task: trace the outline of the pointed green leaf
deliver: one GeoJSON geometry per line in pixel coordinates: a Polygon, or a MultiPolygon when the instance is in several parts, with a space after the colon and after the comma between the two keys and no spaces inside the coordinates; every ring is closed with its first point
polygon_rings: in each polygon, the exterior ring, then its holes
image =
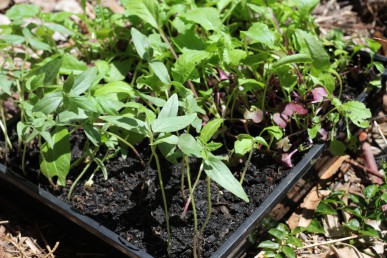
{"type": "Polygon", "coordinates": [[[143,59],[145,58],[145,55],[148,50],[150,47],[150,43],[147,37],[135,28],[133,27],[131,30],[132,39],[135,46],[135,48],[139,56],[143,59]]]}
{"type": "Polygon", "coordinates": [[[56,84],[57,82],[58,73],[63,61],[62,57],[57,57],[42,66],[32,70],[28,75],[28,77],[32,76],[33,75],[45,74],[44,81],[44,85],[56,84]]]}
{"type": "Polygon", "coordinates": [[[152,61],[154,62],[150,62],[149,65],[153,71],[160,80],[162,82],[165,84],[170,84],[171,80],[167,69],[164,63],[163,63],[159,61],[152,61]]]}
{"type": "Polygon", "coordinates": [[[42,172],[46,177],[51,179],[56,176],[58,177],[58,185],[64,186],[66,183],[66,177],[70,169],[71,152],[71,148],[69,140],[69,134],[66,128],[57,128],[52,136],[53,143],[53,148],[50,148],[48,144],[44,143],[41,148],[40,163],[40,167],[42,172]]]}
{"type": "Polygon", "coordinates": [[[272,32],[266,24],[258,22],[256,22],[246,31],[241,31],[241,34],[245,35],[248,39],[249,44],[256,43],[261,43],[268,46],[268,47],[273,48],[275,40],[275,36],[274,32],[272,32]]]}
{"type": "Polygon", "coordinates": [[[207,175],[218,184],[238,197],[247,202],[249,202],[248,196],[246,194],[244,190],[239,182],[233,175],[227,166],[220,160],[214,156],[210,156],[204,163],[204,169],[207,175]]]}
{"type": "Polygon", "coordinates": [[[145,134],[145,123],[142,121],[138,119],[130,117],[118,116],[100,116],[99,118],[103,120],[113,124],[126,130],[142,134],[145,134]]]}
{"type": "Polygon", "coordinates": [[[262,241],[258,246],[260,248],[274,250],[278,250],[279,248],[279,244],[275,242],[268,240],[264,240],[266,241],[262,241]]]}
{"type": "Polygon", "coordinates": [[[178,106],[179,108],[178,98],[177,94],[173,94],[167,101],[160,112],[158,116],[158,118],[172,117],[176,117],[178,114],[178,106]]]}
{"type": "Polygon", "coordinates": [[[9,19],[14,20],[19,20],[25,18],[29,18],[37,16],[40,10],[40,8],[38,5],[32,4],[17,4],[13,6],[8,10],[7,9],[6,15],[9,19]]]}
{"type": "Polygon", "coordinates": [[[184,133],[179,136],[178,146],[181,151],[186,155],[190,156],[194,156],[198,158],[202,157],[201,156],[200,152],[201,150],[202,149],[193,136],[187,133],[184,133]]]}
{"type": "Polygon", "coordinates": [[[175,81],[182,83],[184,83],[190,76],[193,71],[194,71],[195,67],[205,59],[210,57],[211,54],[205,51],[193,50],[189,50],[180,55],[178,60],[176,62],[172,70],[172,75],[175,81]]]}
{"type": "Polygon", "coordinates": [[[50,114],[56,111],[61,104],[62,104],[63,100],[62,92],[54,92],[48,94],[41,99],[34,105],[33,110],[35,112],[42,112],[46,114],[50,114]]]}
{"type": "Polygon", "coordinates": [[[195,112],[194,114],[184,115],[185,116],[168,117],[158,118],[154,121],[151,123],[152,131],[155,133],[171,132],[175,132],[185,128],[193,122],[197,116],[195,112]]]}
{"type": "Polygon", "coordinates": [[[294,252],[293,248],[289,247],[291,246],[285,245],[283,246],[282,246],[281,250],[285,255],[288,258],[296,258],[295,252],[294,252]]]}
{"type": "Polygon", "coordinates": [[[272,68],[275,69],[284,65],[295,63],[310,63],[313,61],[310,55],[306,54],[298,53],[299,54],[288,55],[280,58],[277,62],[272,65],[272,68]]]}
{"type": "Polygon", "coordinates": [[[203,141],[204,142],[208,142],[212,137],[218,130],[224,120],[219,118],[216,118],[206,123],[203,127],[200,133],[200,137],[203,141]]]}
{"type": "Polygon", "coordinates": [[[186,13],[184,16],[187,20],[192,21],[201,25],[205,30],[210,31],[210,30],[217,31],[221,29],[221,24],[220,15],[218,11],[214,8],[210,7],[200,7],[186,13]]]}
{"type": "Polygon", "coordinates": [[[93,85],[92,84],[97,77],[97,69],[98,68],[94,67],[89,69],[75,77],[73,86],[72,87],[69,94],[73,96],[78,96],[83,93],[89,88],[93,85]]]}
{"type": "Polygon", "coordinates": [[[235,141],[234,146],[235,153],[242,156],[249,152],[253,149],[254,144],[253,139],[243,139],[235,141]]]}
{"type": "Polygon", "coordinates": [[[140,18],[144,21],[148,23],[153,27],[157,29],[158,27],[158,2],[154,0],[126,0],[122,1],[127,13],[130,15],[134,15],[139,17],[140,18]]]}

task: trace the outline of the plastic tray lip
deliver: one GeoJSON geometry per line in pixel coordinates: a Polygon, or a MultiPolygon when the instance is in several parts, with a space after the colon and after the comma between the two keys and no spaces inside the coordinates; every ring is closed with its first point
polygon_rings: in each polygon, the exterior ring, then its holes
{"type": "Polygon", "coordinates": [[[130,257],[149,258],[154,258],[143,250],[132,244],[117,234],[107,228],[93,219],[80,213],[70,205],[59,199],[51,193],[36,185],[27,179],[16,173],[9,170],[5,165],[0,163],[0,178],[6,181],[35,199],[43,203],[47,206],[59,213],[91,233],[95,235],[108,244],[130,257]]]}
{"type": "Polygon", "coordinates": [[[237,246],[248,237],[264,218],[283,198],[298,180],[304,176],[322,154],[325,148],[326,142],[321,144],[317,144],[313,146],[289,173],[269,195],[254,211],[220,247],[211,256],[211,258],[228,257],[233,250],[237,246]]]}

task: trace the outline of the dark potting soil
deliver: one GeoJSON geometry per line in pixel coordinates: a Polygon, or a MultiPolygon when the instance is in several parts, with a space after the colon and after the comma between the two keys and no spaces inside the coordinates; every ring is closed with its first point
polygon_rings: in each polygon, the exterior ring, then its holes
{"type": "MultiPolygon", "coordinates": [[[[86,214],[107,227],[138,247],[143,249],[155,257],[166,257],[167,243],[165,216],[157,172],[154,168],[150,167],[146,173],[143,167],[134,157],[110,162],[107,166],[109,173],[109,177],[106,181],[101,173],[97,173],[94,178],[92,186],[86,188],[82,182],[76,186],[71,196],[71,201],[67,200],[66,196],[68,192],[67,188],[62,191],[58,198],[70,203],[82,213],[86,214]],[[147,178],[143,177],[148,174],[147,178]]],[[[211,218],[203,233],[200,244],[200,252],[203,257],[208,257],[226,240],[272,191],[285,175],[290,171],[279,168],[273,158],[256,154],[249,165],[243,186],[250,199],[250,203],[246,203],[225,190],[218,187],[215,183],[211,183],[211,197],[212,207],[211,218]]],[[[193,235],[193,212],[190,207],[184,218],[180,218],[185,205],[180,187],[181,165],[168,166],[166,162],[163,168],[163,178],[167,197],[172,235],[172,251],[173,257],[192,257],[193,235]]],[[[206,180],[203,178],[198,185],[195,194],[195,201],[200,229],[206,217],[208,207],[206,180]]],[[[194,160],[191,165],[191,172],[194,178],[197,165],[194,160]]],[[[242,169],[240,165],[232,171],[238,176],[242,169]]],[[[188,198],[189,193],[186,179],[184,195],[188,198]]]]}

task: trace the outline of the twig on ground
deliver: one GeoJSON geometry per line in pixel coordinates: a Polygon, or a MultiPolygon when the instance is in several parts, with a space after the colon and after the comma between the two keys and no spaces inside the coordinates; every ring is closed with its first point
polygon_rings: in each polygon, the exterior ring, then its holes
{"type": "Polygon", "coordinates": [[[364,170],[369,173],[381,179],[385,179],[383,178],[385,177],[378,172],[368,168],[351,159],[349,159],[345,160],[345,161],[359,168],[364,170]]]}
{"type": "Polygon", "coordinates": [[[4,221],[0,221],[0,225],[4,224],[8,224],[10,222],[6,220],[4,221]]]}
{"type": "Polygon", "coordinates": [[[358,235],[354,235],[356,236],[353,236],[337,239],[324,242],[316,243],[309,245],[297,248],[297,250],[301,250],[304,249],[318,246],[331,244],[339,242],[341,242],[357,238],[362,237],[358,235]]]}
{"type": "Polygon", "coordinates": [[[384,134],[381,129],[379,125],[375,120],[374,123],[374,124],[378,130],[378,131],[380,134],[386,145],[387,145],[387,141],[384,135],[384,134]]]}

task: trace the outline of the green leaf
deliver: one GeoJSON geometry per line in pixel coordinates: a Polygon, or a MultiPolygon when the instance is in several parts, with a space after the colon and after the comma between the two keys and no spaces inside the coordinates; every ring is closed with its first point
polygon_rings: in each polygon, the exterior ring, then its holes
{"type": "Polygon", "coordinates": [[[288,55],[280,58],[277,62],[272,65],[272,68],[275,69],[284,65],[296,63],[311,63],[312,61],[311,55],[299,53],[298,54],[288,55]]]}
{"type": "Polygon", "coordinates": [[[186,155],[190,156],[194,156],[198,158],[202,157],[201,156],[200,151],[201,153],[201,149],[202,149],[193,136],[187,133],[184,133],[179,136],[178,146],[181,151],[186,155]]]}
{"type": "Polygon", "coordinates": [[[163,107],[166,103],[166,101],[164,99],[155,97],[140,93],[140,96],[145,99],[151,102],[156,106],[159,107],[163,107]]]}
{"type": "Polygon", "coordinates": [[[200,7],[185,13],[184,18],[190,21],[192,21],[201,25],[204,29],[208,31],[212,30],[214,31],[218,31],[222,28],[221,27],[220,15],[216,9],[211,7],[200,7]]]}
{"type": "Polygon", "coordinates": [[[366,201],[365,200],[362,196],[355,194],[349,194],[348,196],[351,200],[353,202],[360,205],[362,207],[366,207],[367,205],[366,201]]]}
{"type": "Polygon", "coordinates": [[[62,63],[59,72],[62,74],[68,75],[72,74],[77,75],[88,69],[88,67],[86,63],[78,59],[74,56],[70,54],[64,54],[62,57],[62,63]]]}
{"type": "Polygon", "coordinates": [[[371,226],[367,224],[365,224],[363,230],[359,230],[359,232],[360,234],[370,236],[370,237],[379,238],[380,236],[379,237],[379,232],[371,226]]]}
{"type": "Polygon", "coordinates": [[[309,138],[313,140],[317,135],[317,134],[319,131],[321,127],[321,125],[319,124],[314,125],[312,128],[308,128],[307,130],[309,138]]]}
{"type": "Polygon", "coordinates": [[[317,39],[316,36],[310,34],[306,32],[301,30],[297,30],[296,32],[296,36],[300,38],[305,39],[304,40],[309,51],[310,55],[313,60],[313,67],[318,70],[321,71],[330,67],[330,60],[329,56],[325,50],[320,40],[317,39]]]}
{"type": "Polygon", "coordinates": [[[107,169],[103,162],[98,158],[94,158],[93,160],[101,170],[103,174],[104,178],[104,180],[107,180],[108,178],[108,174],[107,169]]]}
{"type": "Polygon", "coordinates": [[[150,62],[149,65],[153,71],[160,80],[162,82],[165,84],[170,84],[171,80],[167,69],[164,63],[163,63],[159,61],[152,61],[154,62],[150,62]]]}
{"type": "Polygon", "coordinates": [[[175,132],[185,128],[193,122],[197,116],[195,112],[194,114],[184,115],[185,116],[168,117],[158,118],[152,122],[151,126],[154,133],[158,133],[175,132]]]}
{"type": "Polygon", "coordinates": [[[241,34],[245,35],[248,39],[247,39],[249,44],[257,43],[261,43],[271,48],[274,48],[275,44],[274,45],[275,39],[275,34],[270,30],[266,24],[258,22],[254,23],[253,23],[251,27],[246,31],[241,31],[241,34]]]}
{"type": "Polygon", "coordinates": [[[45,74],[40,74],[38,75],[34,75],[29,78],[26,83],[26,89],[34,91],[35,90],[40,87],[43,87],[44,85],[45,74]]]}
{"type": "Polygon", "coordinates": [[[280,127],[278,126],[268,126],[270,127],[265,127],[261,134],[265,131],[266,131],[277,140],[281,139],[283,135],[283,133],[280,127]]]}
{"type": "Polygon", "coordinates": [[[45,74],[44,81],[44,85],[56,84],[57,79],[59,70],[62,64],[63,59],[60,56],[53,59],[42,66],[38,68],[32,70],[28,75],[28,77],[35,75],[45,74]]]}
{"type": "Polygon", "coordinates": [[[28,42],[31,46],[33,48],[37,50],[43,50],[52,52],[51,51],[51,46],[43,42],[33,38],[27,40],[28,42]]]}
{"type": "Polygon", "coordinates": [[[158,118],[175,117],[178,115],[178,106],[179,108],[178,97],[176,93],[170,97],[164,105],[158,116],[158,118]]]}
{"type": "Polygon", "coordinates": [[[158,2],[154,0],[124,0],[126,1],[122,1],[127,13],[130,15],[134,15],[139,17],[142,20],[146,22],[156,29],[158,28],[158,12],[159,14],[158,7],[158,2]]]}
{"type": "Polygon", "coordinates": [[[114,81],[101,86],[94,90],[93,96],[104,96],[114,94],[121,93],[125,96],[134,96],[135,92],[131,85],[123,81],[114,81]]]}
{"type": "Polygon", "coordinates": [[[204,161],[204,169],[207,175],[218,184],[238,197],[247,202],[249,202],[248,196],[246,194],[241,185],[238,181],[233,175],[227,166],[220,160],[214,156],[210,156],[209,158],[204,161]]]}
{"type": "Polygon", "coordinates": [[[301,14],[306,15],[310,15],[314,9],[320,2],[320,0],[296,0],[294,2],[296,6],[299,10],[301,14]]]}
{"type": "Polygon", "coordinates": [[[378,194],[379,188],[377,185],[371,185],[367,186],[364,190],[364,195],[367,202],[368,204],[372,198],[376,195],[377,192],[378,194]]]}
{"type": "Polygon", "coordinates": [[[83,129],[87,137],[92,143],[93,145],[98,146],[101,142],[101,137],[99,131],[94,127],[88,124],[84,124],[83,127],[83,129]]]}
{"type": "Polygon", "coordinates": [[[288,243],[296,247],[302,247],[302,241],[298,238],[294,236],[289,236],[288,241],[288,243]]]}
{"type": "Polygon", "coordinates": [[[205,143],[209,141],[215,133],[216,133],[223,122],[225,120],[218,118],[216,118],[206,123],[202,129],[200,133],[200,137],[205,143]]]}
{"type": "Polygon", "coordinates": [[[66,177],[69,172],[70,168],[71,152],[71,148],[69,138],[69,132],[64,128],[57,128],[52,136],[53,143],[53,148],[50,148],[48,144],[44,143],[41,148],[40,163],[40,167],[42,172],[47,178],[51,179],[56,176],[58,177],[57,184],[62,186],[66,185],[66,177]]]}
{"type": "Polygon", "coordinates": [[[306,229],[306,231],[310,232],[311,233],[318,233],[325,234],[325,231],[321,224],[315,219],[314,218],[306,229]]]}
{"type": "Polygon", "coordinates": [[[285,245],[283,246],[282,246],[281,250],[285,255],[288,258],[296,258],[295,252],[294,252],[293,248],[289,247],[291,246],[285,245]]]}
{"type": "Polygon", "coordinates": [[[179,141],[179,137],[175,135],[167,134],[166,135],[158,137],[154,142],[154,146],[155,145],[162,143],[167,143],[171,145],[177,145],[179,141]]]}
{"type": "Polygon", "coordinates": [[[346,145],[342,142],[338,140],[331,140],[329,147],[329,149],[332,154],[337,156],[341,156],[345,155],[346,147],[346,145]]]}
{"type": "Polygon", "coordinates": [[[355,231],[359,230],[360,226],[360,222],[356,219],[352,219],[347,222],[349,223],[345,223],[345,226],[350,229],[354,231],[355,231]]]}
{"type": "Polygon", "coordinates": [[[9,19],[14,20],[20,20],[24,18],[28,18],[35,17],[39,14],[40,8],[38,5],[32,4],[17,4],[13,6],[6,12],[6,15],[9,19]]]}
{"type": "Polygon", "coordinates": [[[2,35],[1,38],[2,39],[6,42],[10,44],[23,44],[21,43],[25,42],[25,37],[18,35],[8,34],[4,34],[6,35],[2,35]]]}
{"type": "Polygon", "coordinates": [[[62,92],[54,92],[46,95],[41,99],[34,105],[33,110],[35,112],[42,112],[46,114],[50,114],[56,111],[61,104],[62,104],[63,100],[62,92]]]}
{"type": "Polygon", "coordinates": [[[243,139],[235,141],[234,146],[235,153],[242,156],[249,152],[253,149],[254,143],[253,139],[243,139]]]}
{"type": "Polygon", "coordinates": [[[99,118],[103,120],[113,124],[123,129],[141,134],[145,134],[145,123],[142,121],[138,119],[130,117],[118,116],[100,116],[99,118]]]}
{"type": "Polygon", "coordinates": [[[275,237],[279,240],[284,240],[287,236],[288,235],[287,232],[282,231],[276,228],[272,228],[267,232],[271,235],[275,237]]]}
{"type": "Polygon", "coordinates": [[[321,213],[319,214],[329,215],[333,215],[337,214],[337,212],[331,205],[321,202],[317,207],[316,212],[321,213]]]}
{"type": "Polygon", "coordinates": [[[139,31],[136,28],[132,27],[131,32],[133,42],[135,46],[135,48],[139,56],[143,59],[145,59],[145,55],[148,51],[150,47],[150,43],[147,37],[139,31]]]}
{"type": "Polygon", "coordinates": [[[353,123],[359,127],[364,128],[368,128],[369,124],[368,120],[372,115],[369,109],[362,103],[358,101],[349,101],[344,104],[340,105],[338,108],[340,113],[345,116],[349,118],[353,123]]]}
{"type": "Polygon", "coordinates": [[[196,50],[189,50],[180,55],[174,66],[172,70],[172,76],[174,80],[178,82],[183,83],[188,79],[193,71],[194,71],[195,67],[205,59],[210,57],[211,54],[209,52],[196,50]]]}
{"type": "Polygon", "coordinates": [[[72,87],[69,93],[72,96],[78,96],[83,93],[89,88],[93,85],[92,84],[97,77],[97,69],[98,68],[94,67],[89,69],[75,77],[73,86],[72,87]]]}
{"type": "Polygon", "coordinates": [[[268,240],[266,240],[259,243],[258,248],[268,249],[273,250],[278,250],[280,246],[278,243],[268,240]]]}

